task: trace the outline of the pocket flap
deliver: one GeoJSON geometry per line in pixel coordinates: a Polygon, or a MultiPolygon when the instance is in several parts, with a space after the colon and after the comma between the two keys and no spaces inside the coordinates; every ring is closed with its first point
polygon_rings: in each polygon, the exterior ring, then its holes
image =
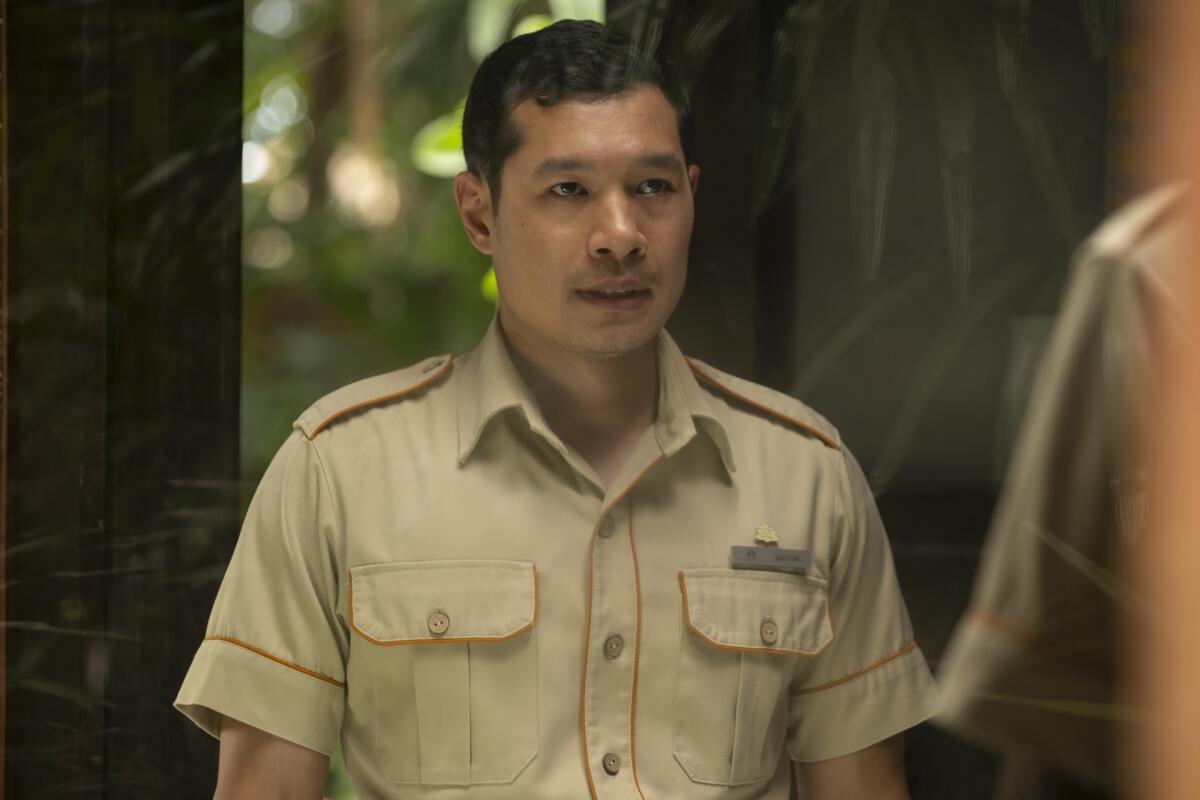
{"type": "Polygon", "coordinates": [[[349,621],[352,629],[367,640],[380,645],[498,641],[517,636],[533,627],[537,612],[536,568],[532,563],[483,560],[377,563],[350,569],[349,621]]]}
{"type": "Polygon", "coordinates": [[[679,577],[687,626],[697,636],[717,648],[791,655],[816,655],[832,641],[834,633],[829,613],[826,585],[820,578],[780,573],[725,569],[691,569],[680,571],[679,577]]]}

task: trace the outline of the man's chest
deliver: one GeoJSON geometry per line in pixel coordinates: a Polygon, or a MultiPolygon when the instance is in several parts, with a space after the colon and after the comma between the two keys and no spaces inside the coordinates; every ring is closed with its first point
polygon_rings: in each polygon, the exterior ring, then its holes
{"type": "Polygon", "coordinates": [[[650,781],[658,768],[685,780],[724,785],[759,783],[774,774],[782,740],[787,686],[799,662],[820,652],[832,637],[827,608],[827,578],[836,525],[834,494],[819,475],[762,476],[749,469],[735,481],[703,458],[652,461],[629,485],[604,497],[533,453],[501,463],[482,459],[445,474],[387,469],[365,470],[356,481],[337,484],[348,591],[338,610],[351,632],[347,670],[350,705],[357,706],[389,780],[436,785],[511,781],[532,763],[553,772],[556,754],[577,771],[580,747],[608,782],[631,779],[635,735],[654,757],[638,768],[650,781]],[[731,568],[732,547],[803,551],[812,563],[798,572],[731,568]],[[738,739],[760,743],[739,756],[733,752],[738,739]]]}

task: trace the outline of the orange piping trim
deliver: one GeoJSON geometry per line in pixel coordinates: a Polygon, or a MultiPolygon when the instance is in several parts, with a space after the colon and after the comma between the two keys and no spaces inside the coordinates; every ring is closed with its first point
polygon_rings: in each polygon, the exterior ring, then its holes
{"type": "Polygon", "coordinates": [[[221,641],[235,645],[257,654],[284,666],[339,688],[344,688],[345,684],[322,674],[312,671],[273,655],[259,648],[234,638],[217,636],[205,637],[205,641],[221,641]]]}
{"type": "Polygon", "coordinates": [[[604,517],[602,513],[593,528],[592,545],[589,549],[588,591],[586,599],[585,628],[585,649],[582,662],[582,672],[580,690],[580,729],[585,771],[591,799],[595,800],[598,797],[593,779],[587,741],[586,718],[586,693],[589,651],[590,647],[590,626],[592,603],[595,543],[599,522],[604,517]]]}
{"type": "Polygon", "coordinates": [[[442,366],[418,383],[398,391],[360,402],[339,410],[330,416],[314,429],[308,437],[310,440],[334,422],[342,417],[361,409],[406,396],[416,392],[437,380],[451,368],[453,358],[452,354],[443,354],[440,358],[446,359],[442,366]]]}
{"type": "Polygon", "coordinates": [[[968,620],[1001,633],[1027,646],[1033,646],[1038,644],[1040,639],[1035,633],[1026,627],[992,611],[981,608],[973,608],[968,611],[968,620]]]}
{"type": "Polygon", "coordinates": [[[612,507],[620,503],[650,470],[666,457],[660,454],[638,474],[625,490],[608,505],[603,508],[593,528],[592,545],[589,551],[588,591],[586,599],[585,638],[585,646],[580,691],[580,729],[586,775],[590,792],[593,799],[598,798],[593,779],[587,742],[586,719],[586,694],[588,662],[590,651],[590,627],[592,603],[595,543],[600,523],[612,507]]]}
{"type": "Polygon", "coordinates": [[[793,696],[801,696],[816,693],[848,683],[870,672],[883,666],[917,648],[917,642],[914,640],[905,645],[895,652],[871,664],[856,672],[825,684],[813,687],[796,692],[793,696]]]}
{"type": "Polygon", "coordinates": [[[427,638],[400,640],[378,640],[368,635],[357,626],[354,621],[353,588],[353,575],[351,572],[348,584],[349,623],[353,631],[359,636],[370,643],[381,646],[424,645],[499,642],[509,640],[521,635],[534,627],[538,616],[539,603],[537,573],[535,565],[532,572],[533,581],[533,593],[534,607],[533,616],[527,624],[515,631],[500,636],[427,638]]]}
{"type": "Polygon", "coordinates": [[[830,604],[827,597],[825,605],[826,616],[831,628],[831,638],[817,650],[809,652],[784,648],[769,648],[733,645],[718,642],[697,628],[693,623],[690,616],[690,609],[685,577],[683,571],[679,571],[678,577],[683,597],[683,604],[686,623],[689,629],[701,639],[710,645],[718,649],[737,652],[748,652],[763,653],[775,655],[794,655],[804,657],[813,657],[822,653],[829,647],[836,638],[836,634],[829,608],[830,604]]]}
{"type": "Polygon", "coordinates": [[[635,582],[635,648],[634,655],[630,718],[630,754],[631,768],[635,785],[641,800],[645,800],[645,795],[640,785],[637,773],[636,752],[636,724],[638,679],[640,658],[640,637],[642,626],[640,576],[636,549],[633,507],[631,502],[629,510],[629,534],[635,582]]]}
{"type": "Polygon", "coordinates": [[[695,375],[710,385],[748,405],[770,415],[783,420],[807,432],[834,450],[840,452],[842,448],[836,441],[813,426],[776,409],[766,406],[743,395],[724,385],[714,378],[708,375],[689,358],[684,357],[695,375]]]}

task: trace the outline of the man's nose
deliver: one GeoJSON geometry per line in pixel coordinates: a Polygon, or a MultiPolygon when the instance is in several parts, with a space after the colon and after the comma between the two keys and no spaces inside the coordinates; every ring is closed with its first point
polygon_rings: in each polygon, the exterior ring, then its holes
{"type": "Polygon", "coordinates": [[[637,218],[631,205],[632,199],[627,197],[607,196],[597,206],[597,210],[588,244],[589,254],[599,258],[614,258],[620,262],[645,255],[647,241],[639,226],[637,218]]]}

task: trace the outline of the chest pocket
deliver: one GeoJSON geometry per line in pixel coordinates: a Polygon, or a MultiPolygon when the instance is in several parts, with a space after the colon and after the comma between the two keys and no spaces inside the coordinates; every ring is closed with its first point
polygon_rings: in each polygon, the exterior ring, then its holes
{"type": "Polygon", "coordinates": [[[673,755],[693,782],[729,786],[766,781],[778,767],[786,734],[788,685],[799,659],[819,655],[833,639],[825,581],[816,577],[725,569],[693,569],[679,573],[683,611],[680,658],[674,703],[673,755]]]}
{"type": "Polygon", "coordinates": [[[381,769],[391,781],[429,785],[462,785],[512,782],[538,752],[538,663],[536,637],[537,589],[535,565],[523,562],[465,560],[364,565],[350,569],[350,623],[369,664],[373,683],[372,728],[381,769]]]}

